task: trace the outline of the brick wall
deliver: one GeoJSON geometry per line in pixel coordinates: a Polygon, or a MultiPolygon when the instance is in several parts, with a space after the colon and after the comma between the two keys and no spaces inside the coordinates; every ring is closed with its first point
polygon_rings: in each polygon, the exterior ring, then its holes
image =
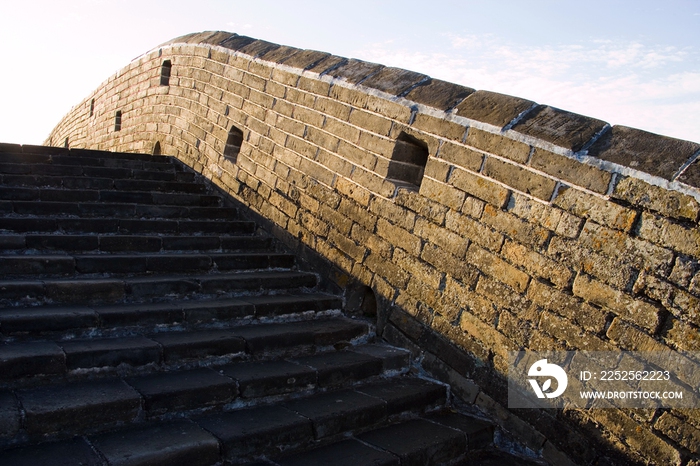
{"type": "Polygon", "coordinates": [[[372,288],[380,304],[378,324],[386,339],[411,348],[430,372],[452,384],[453,392],[494,416],[511,435],[556,464],[616,464],[649,462],[661,465],[700,464],[700,416],[697,410],[508,410],[505,390],[506,352],[522,348],[549,349],[700,351],[700,203],[699,145],[608,123],[517,98],[442,82],[417,73],[219,32],[194,34],[178,38],[138,58],[109,79],[64,117],[45,144],[107,150],[152,152],[157,142],[162,153],[178,157],[267,220],[295,248],[314,251],[332,266],[331,278],[340,285],[359,284],[372,288]],[[162,84],[161,74],[166,59],[172,64],[167,86],[162,84]],[[242,144],[228,137],[233,126],[243,132],[242,144]]]}

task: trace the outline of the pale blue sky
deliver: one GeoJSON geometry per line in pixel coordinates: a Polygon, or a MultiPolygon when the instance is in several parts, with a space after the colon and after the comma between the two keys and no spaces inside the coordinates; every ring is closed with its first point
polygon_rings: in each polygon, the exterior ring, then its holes
{"type": "Polygon", "coordinates": [[[63,115],[112,74],[143,53],[178,35],[205,30],[225,30],[287,45],[318,50],[414,70],[471,87],[514,95],[608,121],[700,143],[700,0],[632,1],[565,0],[355,1],[350,2],[250,0],[242,1],[205,0],[187,1],[112,0],[35,1],[0,0],[0,89],[0,141],[40,144],[63,115]]]}

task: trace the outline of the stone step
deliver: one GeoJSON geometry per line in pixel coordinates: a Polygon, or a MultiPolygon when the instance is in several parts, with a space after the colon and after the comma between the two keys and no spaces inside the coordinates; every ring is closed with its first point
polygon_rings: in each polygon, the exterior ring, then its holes
{"type": "MultiPolygon", "coordinates": [[[[290,452],[304,450],[326,441],[394,422],[390,426],[395,431],[411,432],[422,426],[440,434],[436,444],[449,446],[460,441],[466,442],[464,433],[420,418],[396,422],[398,418],[387,413],[385,399],[369,396],[352,389],[325,392],[281,403],[214,412],[185,419],[136,422],[111,432],[100,432],[94,429],[85,436],[28,447],[12,448],[1,453],[7,465],[19,465],[26,461],[41,461],[33,464],[55,465],[67,459],[73,464],[99,464],[102,457],[112,464],[125,464],[138,460],[140,464],[162,464],[215,465],[226,461],[236,464],[264,456],[274,456],[286,450],[287,456],[280,461],[298,461],[290,464],[376,464],[363,461],[366,456],[357,456],[363,444],[353,439],[354,444],[334,443],[338,456],[326,456],[325,462],[298,463],[302,455],[318,455],[321,450],[289,456],[290,452]]],[[[118,384],[105,384],[103,391],[113,393],[112,400],[104,400],[105,420],[115,424],[119,422],[132,422],[137,416],[132,406],[141,393],[125,381],[118,384]],[[113,409],[116,404],[121,404],[121,410],[113,409]]],[[[411,405],[401,416],[416,417],[427,411],[443,405],[445,401],[445,387],[416,379],[415,385],[423,391],[422,400],[411,405]]],[[[224,399],[232,394],[225,377],[213,371],[200,370],[202,379],[192,378],[190,384],[180,382],[184,390],[182,400],[198,398],[199,380],[207,380],[210,393],[218,386],[217,396],[224,399]]],[[[89,425],[96,421],[87,410],[76,405],[76,398],[66,394],[62,400],[51,400],[53,404],[67,403],[77,412],[74,418],[89,425]]],[[[97,405],[107,397],[97,393],[83,398],[94,400],[97,405]]],[[[148,382],[133,383],[149,394],[148,382]]],[[[33,411],[23,425],[35,426],[33,411]]],[[[390,387],[393,379],[379,382],[390,387]]],[[[91,388],[87,382],[81,389],[91,388]]],[[[429,443],[423,438],[422,445],[429,443]]]]}
{"type": "Polygon", "coordinates": [[[252,252],[238,252],[236,253],[168,253],[112,254],[72,255],[58,254],[36,255],[0,255],[0,273],[4,278],[41,276],[46,278],[51,277],[77,277],[87,274],[102,274],[102,276],[135,275],[162,273],[199,273],[211,271],[251,270],[277,268],[293,268],[295,261],[294,256],[286,253],[252,252]]]}
{"type": "Polygon", "coordinates": [[[88,218],[66,218],[46,216],[32,217],[4,217],[0,218],[0,232],[15,233],[49,233],[53,232],[66,234],[79,233],[106,234],[131,234],[140,235],[150,233],[157,233],[163,235],[185,235],[200,234],[204,235],[233,234],[253,234],[256,226],[254,222],[239,220],[214,220],[164,219],[104,218],[100,217],[88,218]]]}
{"type": "Polygon", "coordinates": [[[317,277],[310,273],[291,271],[260,271],[256,272],[223,273],[198,275],[166,275],[116,278],[48,279],[0,280],[0,308],[49,304],[97,304],[118,303],[128,301],[143,302],[165,296],[174,299],[178,297],[232,296],[237,293],[260,293],[264,291],[304,288],[314,288],[317,283],[317,277]]]}
{"type": "Polygon", "coordinates": [[[162,219],[170,219],[175,218],[205,220],[234,220],[238,218],[238,209],[225,207],[202,207],[155,205],[145,205],[125,203],[102,203],[98,202],[90,203],[66,202],[32,201],[0,201],[0,210],[3,214],[17,218],[22,218],[28,216],[51,216],[55,218],[95,218],[104,217],[162,219]]]}
{"type": "MultiPolygon", "coordinates": [[[[318,372],[321,385],[325,387],[337,386],[360,375],[364,378],[375,375],[384,370],[383,360],[393,364],[404,355],[373,347],[365,351],[316,355],[309,359],[299,355],[311,354],[320,348],[327,348],[340,341],[349,342],[368,336],[369,329],[366,323],[339,317],[292,322],[247,324],[224,328],[201,328],[148,332],[148,328],[115,336],[49,340],[11,341],[0,345],[0,387],[25,387],[43,381],[74,379],[88,375],[93,378],[117,372],[124,374],[175,370],[180,367],[222,364],[237,360],[257,361],[278,357],[300,357],[297,362],[313,368],[318,372]]],[[[249,372],[255,372],[254,368],[247,368],[249,372]]]]}
{"type": "MultiPolygon", "coordinates": [[[[65,186],[57,180],[47,180],[43,183],[31,177],[25,180],[26,184],[20,184],[24,181],[17,175],[13,176],[3,175],[0,179],[0,199],[15,199],[12,195],[12,191],[19,191],[24,198],[28,197],[33,192],[33,199],[49,199],[60,194],[65,191],[64,196],[69,196],[81,200],[95,200],[100,191],[109,192],[113,191],[170,192],[193,193],[206,193],[210,190],[207,185],[194,181],[177,181],[153,179],[113,179],[111,184],[104,183],[104,188],[72,188],[65,186]],[[7,180],[7,184],[3,181],[7,180]]],[[[159,172],[143,172],[143,176],[151,178],[175,178],[175,172],[159,172]]],[[[0,170],[4,169],[0,164],[0,170]]]]}
{"type": "Polygon", "coordinates": [[[146,163],[157,163],[161,164],[172,163],[175,159],[166,155],[157,156],[148,154],[128,153],[124,153],[84,149],[69,149],[45,146],[35,146],[25,145],[20,147],[16,145],[3,144],[0,148],[0,162],[4,162],[28,164],[33,164],[52,163],[53,159],[59,161],[63,159],[100,159],[106,161],[113,161],[117,163],[139,162],[146,163]]]}
{"type": "Polygon", "coordinates": [[[493,426],[489,423],[471,417],[447,412],[395,423],[357,435],[355,438],[345,439],[300,453],[273,458],[272,463],[281,466],[311,466],[331,464],[340,466],[363,465],[422,465],[451,464],[464,458],[466,450],[489,447],[493,440],[493,426]]]}
{"type": "Polygon", "coordinates": [[[0,164],[0,185],[8,187],[40,187],[58,189],[76,189],[109,190],[115,189],[114,179],[135,180],[153,180],[173,182],[193,182],[197,176],[192,172],[179,171],[175,166],[173,170],[110,169],[92,170],[87,171],[93,173],[89,176],[61,176],[32,174],[30,169],[21,164],[0,164]]]}
{"type": "Polygon", "coordinates": [[[198,328],[210,326],[230,327],[242,320],[265,319],[292,314],[316,313],[342,309],[342,301],[336,296],[323,293],[283,293],[272,295],[243,296],[234,298],[203,300],[171,301],[156,303],[127,304],[98,306],[75,305],[71,306],[58,306],[16,307],[0,309],[0,335],[16,339],[26,339],[38,336],[52,336],[58,339],[96,337],[156,330],[171,326],[183,328],[198,328]]]}
{"type": "Polygon", "coordinates": [[[28,234],[22,235],[0,234],[0,253],[23,254],[35,254],[39,252],[152,252],[185,251],[210,251],[214,252],[253,251],[271,250],[273,243],[272,238],[265,236],[195,236],[191,235],[175,236],[147,235],[97,235],[85,234],[81,235],[57,234],[28,234]]]}
{"type": "MultiPolygon", "coordinates": [[[[51,214],[64,214],[63,208],[74,209],[69,213],[78,215],[77,204],[83,203],[135,204],[140,205],[175,206],[206,207],[220,207],[221,198],[215,195],[201,193],[181,192],[165,192],[134,190],[102,190],[56,189],[45,188],[0,186],[0,198],[4,209],[11,205],[16,209],[25,208],[38,204],[48,204],[47,209],[53,206],[57,207],[47,212],[51,214]]],[[[199,191],[206,192],[197,184],[187,183],[186,186],[196,186],[199,191]]]]}

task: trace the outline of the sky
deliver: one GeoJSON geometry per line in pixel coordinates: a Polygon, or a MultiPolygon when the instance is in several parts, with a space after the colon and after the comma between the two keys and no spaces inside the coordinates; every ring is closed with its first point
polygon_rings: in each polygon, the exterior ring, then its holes
{"type": "Polygon", "coordinates": [[[140,55],[177,36],[207,30],[225,30],[289,46],[318,50],[416,71],[473,88],[513,95],[606,121],[700,143],[700,0],[585,0],[447,0],[401,1],[355,0],[351,2],[275,0],[196,0],[192,1],[106,0],[0,0],[0,142],[41,144],[64,115],[113,74],[140,55]]]}

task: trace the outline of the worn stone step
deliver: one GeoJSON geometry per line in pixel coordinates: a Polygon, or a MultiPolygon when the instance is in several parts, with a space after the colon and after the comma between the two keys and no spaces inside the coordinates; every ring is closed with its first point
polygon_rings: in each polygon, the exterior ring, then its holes
{"type": "Polygon", "coordinates": [[[195,236],[191,235],[175,236],[149,235],[96,235],[84,234],[80,235],[60,234],[26,234],[22,235],[0,234],[0,253],[21,253],[34,254],[38,252],[157,252],[166,251],[219,251],[223,252],[244,251],[257,251],[268,250],[273,246],[272,238],[264,236],[195,236]]]}
{"type": "Polygon", "coordinates": [[[211,235],[224,234],[228,235],[243,234],[252,234],[255,230],[255,222],[236,220],[195,220],[183,219],[175,220],[153,219],[113,218],[59,218],[47,216],[40,217],[0,217],[0,231],[15,233],[47,233],[52,232],[68,234],[81,233],[106,234],[133,234],[138,235],[152,233],[156,233],[164,235],[187,235],[196,234],[211,235]]]}
{"type": "MultiPolygon", "coordinates": [[[[214,434],[221,442],[225,459],[232,462],[237,462],[263,455],[272,456],[278,455],[280,451],[306,449],[313,445],[318,441],[386,422],[388,418],[384,400],[366,395],[353,390],[344,390],[314,395],[310,397],[288,401],[280,406],[264,406],[225,413],[212,414],[195,420],[198,424],[214,434]]],[[[415,404],[411,409],[421,413],[426,407],[415,404]]]]}
{"type": "MultiPolygon", "coordinates": [[[[157,205],[204,207],[218,207],[221,203],[221,198],[215,195],[205,193],[205,188],[195,188],[201,192],[177,191],[165,192],[138,190],[70,189],[60,189],[29,187],[22,187],[0,186],[0,200],[11,201],[16,210],[27,209],[42,204],[52,205],[57,207],[61,205],[68,206],[78,202],[89,203],[99,202],[103,203],[157,205]],[[27,201],[42,201],[32,203],[27,201]]],[[[204,186],[196,183],[177,183],[189,186],[204,186]]],[[[75,212],[79,212],[76,206],[72,208],[75,212]]],[[[52,213],[59,214],[61,210],[56,210],[52,213]]]]}
{"type": "MultiPolygon", "coordinates": [[[[86,333],[95,336],[107,335],[125,328],[149,329],[158,326],[178,325],[193,328],[215,325],[222,326],[233,326],[241,319],[261,319],[277,316],[310,312],[315,313],[341,309],[342,303],[339,297],[322,293],[284,294],[270,296],[262,295],[210,300],[172,301],[161,303],[151,303],[92,306],[77,305],[71,306],[43,306],[23,308],[16,307],[0,309],[0,334],[18,339],[40,335],[80,335],[86,333]]],[[[384,355],[368,347],[368,354],[382,357],[384,355]]]]}
{"type": "Polygon", "coordinates": [[[112,275],[129,274],[133,275],[174,272],[182,273],[203,272],[214,270],[223,271],[280,268],[290,268],[294,266],[295,259],[293,255],[282,253],[254,252],[239,252],[235,253],[162,253],[121,254],[67,255],[58,254],[46,255],[0,255],[0,274],[6,278],[40,275],[44,277],[59,276],[79,276],[85,274],[97,274],[112,275]]]}
{"type": "Polygon", "coordinates": [[[140,218],[168,219],[172,218],[193,219],[228,220],[238,219],[238,209],[227,207],[209,207],[141,204],[125,203],[91,202],[75,202],[70,200],[65,202],[53,201],[0,201],[0,209],[5,215],[25,216],[78,217],[82,218],[103,217],[140,218]]]}
{"type": "MultiPolygon", "coordinates": [[[[389,465],[436,465],[441,464],[482,465],[478,462],[470,462],[469,457],[478,458],[483,457],[481,449],[490,446],[493,441],[493,425],[485,421],[451,412],[439,412],[420,418],[406,420],[359,434],[354,438],[342,440],[299,453],[286,454],[272,459],[272,463],[279,466],[311,466],[331,464],[338,465],[372,464],[389,465]],[[471,437],[479,437],[479,442],[472,442],[471,437]]],[[[516,458],[509,455],[501,455],[503,463],[482,463],[497,465],[522,465],[516,458]],[[515,461],[511,463],[505,462],[508,458],[515,461]]]]}
{"type": "MultiPolygon", "coordinates": [[[[305,394],[303,399],[296,397],[277,406],[277,410],[293,412],[310,420],[315,441],[349,430],[361,429],[375,422],[381,422],[393,414],[421,413],[443,405],[446,391],[444,387],[425,381],[415,380],[413,386],[422,386],[423,396],[404,397],[399,393],[386,396],[404,378],[383,380],[372,383],[372,387],[386,385],[385,391],[375,390],[377,395],[367,396],[356,389],[331,392],[313,392],[320,387],[318,381],[319,373],[311,368],[290,361],[272,361],[242,363],[220,366],[173,370],[135,376],[117,377],[111,376],[98,379],[65,381],[0,392],[1,421],[8,419],[17,421],[3,423],[9,427],[0,436],[0,444],[22,443],[22,439],[63,438],[86,432],[101,432],[112,428],[118,423],[132,423],[148,420],[167,418],[173,414],[195,416],[204,411],[215,413],[225,406],[239,410],[242,400],[242,406],[249,406],[254,399],[278,401],[280,395],[295,393],[305,394]],[[403,399],[398,404],[404,408],[393,413],[386,410],[387,400],[403,399]],[[284,376],[287,380],[280,385],[278,381],[284,376]]],[[[206,423],[222,416],[214,414],[204,418],[206,423]]],[[[223,415],[232,418],[241,417],[240,413],[234,412],[232,416],[223,415]]]]}
{"type": "Polygon", "coordinates": [[[90,189],[111,190],[115,189],[115,179],[132,180],[150,180],[166,182],[192,182],[197,179],[196,175],[189,171],[183,171],[178,167],[174,166],[170,169],[141,169],[137,168],[131,169],[118,168],[98,169],[86,169],[90,176],[59,176],[48,174],[32,174],[32,166],[24,164],[0,164],[0,185],[16,187],[36,187],[74,189],[90,189]]]}
{"type": "MultiPolygon", "coordinates": [[[[261,360],[275,355],[292,356],[312,353],[318,348],[326,348],[329,341],[350,341],[367,336],[369,330],[366,324],[346,318],[327,319],[282,323],[265,323],[224,328],[196,329],[129,335],[82,338],[50,341],[12,341],[0,345],[0,382],[6,385],[34,376],[52,376],[68,374],[72,371],[125,366],[134,367],[151,365],[164,368],[180,365],[189,361],[204,360],[227,355],[234,357],[261,360]],[[275,351],[261,351],[262,348],[274,348],[275,351]]],[[[331,366],[338,370],[349,367],[348,358],[357,366],[358,360],[370,368],[363,370],[356,367],[351,381],[363,379],[381,373],[384,364],[382,356],[375,356],[347,351],[328,353],[333,358],[319,369],[306,360],[297,358],[292,362],[311,368],[323,379],[331,366]],[[356,355],[352,359],[346,355],[356,355]]]]}
{"type": "Polygon", "coordinates": [[[314,274],[292,271],[262,271],[256,272],[222,273],[203,275],[182,275],[129,277],[68,279],[44,279],[0,280],[0,308],[46,304],[102,304],[129,301],[142,302],[163,296],[178,297],[205,295],[229,295],[242,292],[257,293],[265,291],[316,287],[317,279],[314,274]]]}

